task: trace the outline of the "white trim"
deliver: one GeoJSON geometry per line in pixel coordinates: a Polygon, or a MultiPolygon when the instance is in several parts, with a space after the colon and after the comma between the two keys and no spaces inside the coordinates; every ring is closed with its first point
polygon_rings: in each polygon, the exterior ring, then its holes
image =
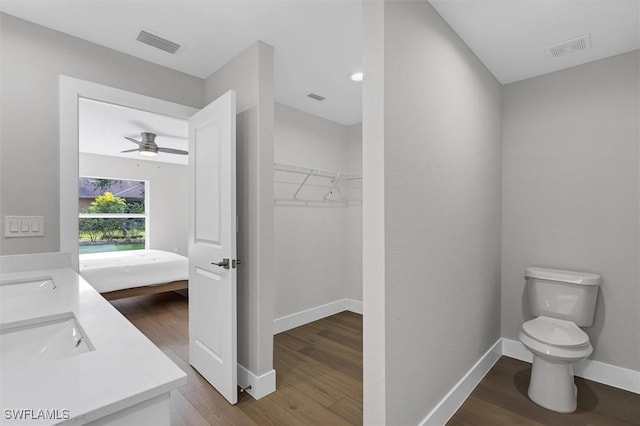
{"type": "MultiPolygon", "coordinates": [[[[533,361],[533,354],[519,341],[505,338],[501,338],[492,346],[435,407],[419,425],[425,426],[430,425],[444,425],[451,418],[489,370],[502,355],[530,363],[533,361]]],[[[574,364],[574,372],[576,376],[632,392],[640,394],[640,372],[592,360],[587,359],[574,364]]]]}
{"type": "Polygon", "coordinates": [[[434,425],[444,425],[451,418],[497,361],[502,356],[502,348],[501,339],[498,339],[492,346],[475,364],[465,375],[449,392],[426,417],[423,421],[419,423],[421,426],[434,425]]]}
{"type": "Polygon", "coordinates": [[[509,357],[530,363],[534,362],[533,361],[533,354],[519,341],[514,340],[505,338],[502,338],[502,354],[509,357]]]}
{"type": "Polygon", "coordinates": [[[257,376],[240,364],[237,364],[237,384],[242,388],[256,400],[260,399],[276,390],[276,371],[273,369],[266,373],[259,376],[257,376]],[[249,386],[252,388],[246,390],[249,386]]]}
{"type": "Polygon", "coordinates": [[[273,326],[273,333],[277,334],[318,320],[347,310],[356,313],[362,314],[362,302],[347,298],[338,300],[278,318],[274,319],[273,326]]]}
{"type": "MultiPolygon", "coordinates": [[[[530,363],[534,360],[531,352],[527,350],[521,342],[501,337],[476,363],[423,420],[420,425],[443,425],[449,420],[502,355],[521,360],[530,363]]],[[[640,394],[640,372],[588,359],[574,364],[574,374],[580,377],[632,392],[640,394]]],[[[363,310],[363,302],[346,298],[282,317],[274,320],[274,334],[282,332],[335,314],[346,310],[361,314],[363,310]]]]}
{"type": "MultiPolygon", "coordinates": [[[[640,394],[640,371],[636,371],[593,360],[585,359],[574,364],[574,375],[583,378],[639,394],[640,394]]],[[[503,338],[502,353],[506,356],[531,363],[533,359],[533,356],[520,341],[503,338]]]]}
{"type": "Polygon", "coordinates": [[[356,300],[347,298],[348,299],[344,299],[345,301],[345,310],[359,314],[363,315],[363,302],[361,301],[356,300]]]}
{"type": "Polygon", "coordinates": [[[78,99],[82,97],[141,110],[179,118],[187,119],[195,113],[197,109],[171,102],[62,75],[59,77],[60,163],[60,251],[70,253],[73,268],[78,269],[78,213],[76,209],[68,206],[77,206],[78,200],[78,189],[77,180],[79,175],[78,154],[78,99]]]}

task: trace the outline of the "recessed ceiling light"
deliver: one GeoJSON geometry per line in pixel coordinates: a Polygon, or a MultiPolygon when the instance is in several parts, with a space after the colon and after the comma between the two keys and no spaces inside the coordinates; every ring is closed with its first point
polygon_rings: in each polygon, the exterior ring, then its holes
{"type": "Polygon", "coordinates": [[[359,71],[358,71],[350,74],[349,77],[352,81],[357,82],[361,82],[363,79],[363,72],[359,71]]]}

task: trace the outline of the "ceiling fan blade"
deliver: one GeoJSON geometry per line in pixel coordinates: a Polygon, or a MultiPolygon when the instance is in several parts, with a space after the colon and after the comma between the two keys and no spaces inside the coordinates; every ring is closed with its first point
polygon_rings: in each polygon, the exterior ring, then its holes
{"type": "Polygon", "coordinates": [[[158,152],[163,152],[172,154],[187,155],[188,153],[188,151],[180,150],[176,149],[159,147],[158,150],[158,152]]]}
{"type": "Polygon", "coordinates": [[[124,136],[126,137],[124,138],[138,145],[143,146],[143,143],[132,138],[124,136]]]}
{"type": "Polygon", "coordinates": [[[121,151],[121,153],[126,153],[135,152],[139,151],[139,148],[135,148],[133,149],[121,151]]]}

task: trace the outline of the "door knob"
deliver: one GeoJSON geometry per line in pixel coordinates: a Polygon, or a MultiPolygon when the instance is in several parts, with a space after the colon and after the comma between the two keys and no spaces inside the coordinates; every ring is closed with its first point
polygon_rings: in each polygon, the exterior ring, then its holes
{"type": "Polygon", "coordinates": [[[217,262],[212,262],[212,264],[223,268],[225,269],[229,269],[230,268],[229,264],[229,260],[228,258],[224,258],[221,262],[215,263],[217,262]]]}

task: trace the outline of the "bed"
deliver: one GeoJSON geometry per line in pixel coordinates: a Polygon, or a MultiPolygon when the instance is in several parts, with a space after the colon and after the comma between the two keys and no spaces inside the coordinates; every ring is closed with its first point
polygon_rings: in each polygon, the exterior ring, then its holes
{"type": "Polygon", "coordinates": [[[137,250],[129,251],[83,254],[79,256],[80,275],[108,300],[140,295],[187,289],[188,285],[188,258],[177,254],[160,250],[137,250]]]}

